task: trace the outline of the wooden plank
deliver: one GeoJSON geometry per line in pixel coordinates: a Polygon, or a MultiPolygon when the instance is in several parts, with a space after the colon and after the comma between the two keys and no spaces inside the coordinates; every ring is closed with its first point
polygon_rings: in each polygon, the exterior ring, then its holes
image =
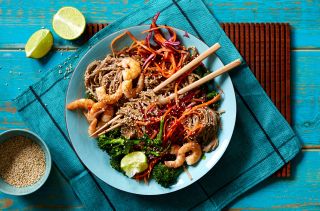
{"type": "MultiPolygon", "coordinates": [[[[0,78],[2,79],[0,83],[0,88],[1,92],[0,96],[2,101],[7,100],[7,101],[14,98],[29,86],[37,81],[42,77],[52,68],[57,65],[61,62],[68,56],[73,53],[69,51],[51,51],[48,56],[40,60],[37,60],[26,58],[24,51],[0,51],[0,78]]],[[[58,72],[55,74],[59,74],[58,72]]]]}
{"type": "Polygon", "coordinates": [[[280,180],[273,178],[267,180],[258,185],[227,207],[227,209],[235,211],[242,210],[266,210],[275,209],[279,210],[286,209],[318,210],[320,206],[320,175],[315,172],[320,172],[320,151],[308,151],[300,154],[293,162],[294,169],[294,179],[290,180],[280,180]]]}
{"type": "Polygon", "coordinates": [[[320,70],[320,65],[318,61],[320,60],[320,51],[295,51],[290,55],[292,55],[291,62],[292,62],[291,66],[294,67],[291,70],[292,90],[291,97],[292,120],[292,124],[294,129],[297,133],[302,142],[307,145],[319,145],[320,141],[320,114],[319,110],[320,106],[320,79],[319,75],[318,70],[320,70]]]}
{"type": "MultiPolygon", "coordinates": [[[[104,23],[109,23],[131,12],[148,1],[142,0],[130,1],[116,0],[102,1],[104,0],[90,1],[85,1],[85,5],[82,1],[74,1],[68,0],[64,1],[44,0],[40,0],[36,2],[30,1],[23,1],[23,4],[13,0],[11,1],[1,1],[0,18],[0,32],[1,30],[0,48],[23,48],[26,41],[31,34],[42,27],[46,27],[52,30],[51,21],[54,13],[62,6],[74,6],[83,12],[86,18],[87,22],[104,23]],[[17,10],[17,3],[20,4],[17,10]]],[[[281,19],[281,22],[289,22],[293,27],[293,42],[292,44],[294,48],[320,48],[320,1],[307,1],[287,0],[281,3],[268,2],[261,0],[250,2],[239,0],[225,2],[224,0],[205,0],[206,4],[220,22],[277,22],[281,19]]],[[[77,42],[66,41],[60,38],[54,32],[55,46],[77,46],[77,42]]]]}

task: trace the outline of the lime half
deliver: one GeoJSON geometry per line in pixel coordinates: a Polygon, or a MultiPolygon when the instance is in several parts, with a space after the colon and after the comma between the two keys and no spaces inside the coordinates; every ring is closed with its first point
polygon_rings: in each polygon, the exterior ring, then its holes
{"type": "Polygon", "coordinates": [[[52,23],[54,31],[61,37],[68,40],[72,40],[77,38],[81,36],[85,29],[86,23],[85,19],[82,13],[77,9],[73,7],[62,7],[62,8],[58,10],[58,12],[54,15],[52,23]]]}
{"type": "Polygon", "coordinates": [[[41,58],[47,54],[52,47],[53,43],[53,37],[51,33],[48,29],[42,29],[37,31],[30,37],[25,46],[25,52],[27,57],[34,58],[41,58]]]}
{"type": "Polygon", "coordinates": [[[121,169],[125,172],[127,176],[131,178],[132,177],[136,174],[142,172],[148,168],[147,158],[145,154],[144,153],[140,151],[136,151],[128,154],[123,157],[120,163],[120,165],[121,169]]]}

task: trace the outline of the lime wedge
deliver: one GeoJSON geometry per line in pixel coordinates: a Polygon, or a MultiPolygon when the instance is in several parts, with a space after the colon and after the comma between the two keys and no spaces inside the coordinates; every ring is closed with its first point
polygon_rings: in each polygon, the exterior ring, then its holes
{"type": "Polygon", "coordinates": [[[51,48],[53,44],[53,37],[51,33],[48,29],[41,29],[32,34],[31,36],[27,42],[25,46],[25,52],[27,57],[34,58],[41,58],[47,54],[51,48]]]}
{"type": "Polygon", "coordinates": [[[86,24],[86,23],[85,19],[83,15],[80,11],[73,7],[62,7],[62,8],[58,10],[58,12],[54,15],[52,23],[54,31],[61,37],[68,40],[72,40],[77,38],[81,36],[81,35],[84,31],[86,24]]]}
{"type": "Polygon", "coordinates": [[[136,174],[142,172],[148,168],[147,158],[145,154],[144,153],[140,151],[136,151],[128,154],[123,157],[120,163],[120,165],[121,169],[125,172],[127,176],[131,178],[132,177],[136,174]]]}

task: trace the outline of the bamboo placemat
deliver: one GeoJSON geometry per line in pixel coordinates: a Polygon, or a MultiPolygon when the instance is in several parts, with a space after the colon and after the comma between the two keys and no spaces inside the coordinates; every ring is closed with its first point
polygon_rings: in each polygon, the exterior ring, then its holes
{"type": "MultiPolygon", "coordinates": [[[[221,26],[239,51],[260,83],[279,110],[291,125],[290,94],[290,28],[289,24],[281,23],[260,23],[256,24],[248,23],[223,23],[221,26]]],[[[92,24],[88,23],[84,35],[84,41],[88,40],[91,37],[97,32],[107,26],[107,24],[92,24]]],[[[291,172],[291,164],[288,163],[275,173],[275,176],[284,178],[290,176],[291,172]]]]}
{"type": "MultiPolygon", "coordinates": [[[[255,24],[243,23],[223,23],[221,26],[239,51],[250,67],[259,82],[279,110],[291,125],[290,89],[290,28],[289,24],[283,23],[259,23],[255,24]]],[[[287,163],[283,168],[276,172],[275,176],[280,177],[289,177],[291,173],[291,164],[287,163]]]]}

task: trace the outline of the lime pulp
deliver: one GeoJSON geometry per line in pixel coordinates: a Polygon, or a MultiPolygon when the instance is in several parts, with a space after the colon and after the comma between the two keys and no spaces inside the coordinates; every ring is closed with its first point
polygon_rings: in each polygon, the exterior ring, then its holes
{"type": "Polygon", "coordinates": [[[73,40],[81,36],[85,29],[86,23],[85,18],[81,12],[77,9],[73,7],[62,7],[62,8],[58,10],[58,12],[54,15],[52,23],[54,31],[61,37],[68,40],[73,40]]]}
{"type": "Polygon", "coordinates": [[[121,161],[120,164],[121,169],[125,172],[127,176],[131,178],[132,177],[136,174],[145,171],[148,167],[147,158],[145,154],[143,152],[139,151],[134,151],[136,152],[132,152],[124,156],[121,161]]]}
{"type": "Polygon", "coordinates": [[[51,33],[48,29],[40,29],[31,35],[25,46],[25,50],[26,56],[32,58],[37,58],[35,59],[41,58],[47,54],[50,50],[52,48],[53,42],[53,37],[51,33]]]}

